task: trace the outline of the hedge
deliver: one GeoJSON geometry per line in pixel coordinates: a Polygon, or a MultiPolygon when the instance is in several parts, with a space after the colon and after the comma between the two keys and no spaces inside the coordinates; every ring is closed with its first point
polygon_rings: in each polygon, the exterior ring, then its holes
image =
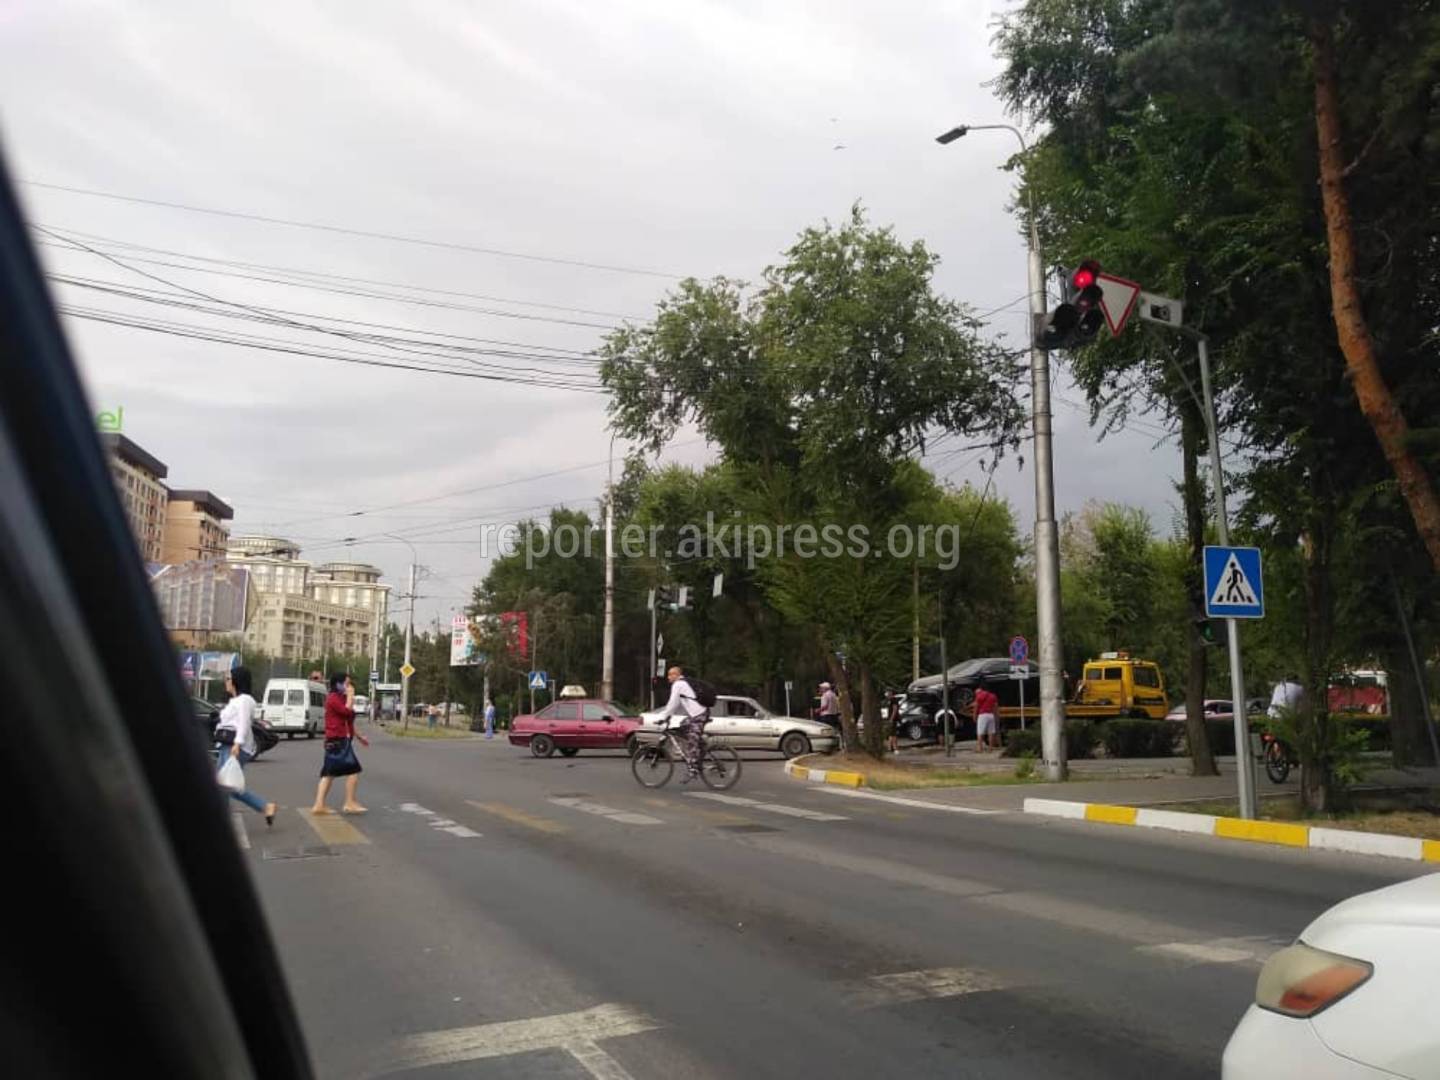
{"type": "Polygon", "coordinates": [[[1177,733],[1173,722],[1166,720],[1118,718],[1109,720],[1102,725],[1101,739],[1109,758],[1155,758],[1172,756],[1177,733]]]}
{"type": "MultiPolygon", "coordinates": [[[[1067,749],[1067,761],[1091,757],[1100,740],[1096,726],[1087,721],[1073,720],[1066,723],[1065,730],[1067,749]]],[[[1019,757],[1028,752],[1037,757],[1043,757],[1040,725],[1038,722],[1025,730],[1014,729],[1006,733],[1002,755],[1006,757],[1019,757]]]]}

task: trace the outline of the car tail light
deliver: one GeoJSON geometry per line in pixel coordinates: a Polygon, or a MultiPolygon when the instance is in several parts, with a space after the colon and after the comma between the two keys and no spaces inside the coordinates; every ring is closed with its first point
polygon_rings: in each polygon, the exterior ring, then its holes
{"type": "Polygon", "coordinates": [[[1373,965],[1368,962],[1332,953],[1298,942],[1274,954],[1264,965],[1257,982],[1256,1003],[1259,1007],[1291,1017],[1307,1018],[1316,1015],[1367,981],[1373,973],[1373,965]]]}

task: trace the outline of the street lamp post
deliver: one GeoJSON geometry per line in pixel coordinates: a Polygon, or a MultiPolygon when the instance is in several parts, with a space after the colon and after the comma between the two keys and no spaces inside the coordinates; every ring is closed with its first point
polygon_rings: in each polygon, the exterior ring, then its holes
{"type": "MultiPolygon", "coordinates": [[[[1033,199],[1027,191],[1028,243],[1028,289],[1032,317],[1031,336],[1032,415],[1036,495],[1035,546],[1043,766],[1048,780],[1064,780],[1067,775],[1064,692],[1062,667],[1060,581],[1058,530],[1055,515],[1049,363],[1047,353],[1036,346],[1035,327],[1046,312],[1044,271],[1033,199]]],[[[1024,154],[1029,148],[1021,132],[1010,124],[958,125],[936,138],[944,146],[975,130],[1005,130],[1015,135],[1024,154]]]]}
{"type": "Polygon", "coordinates": [[[605,571],[604,594],[604,626],[603,633],[601,698],[608,702],[614,698],[614,504],[613,472],[615,435],[611,434],[605,503],[605,571]]]}
{"type": "MultiPolygon", "coordinates": [[[[410,667],[414,617],[417,553],[413,543],[402,537],[391,534],[382,534],[388,538],[403,543],[410,548],[412,556],[408,577],[408,607],[404,654],[404,668],[410,667]]],[[[409,705],[409,678],[402,672],[401,704],[402,730],[408,727],[409,705]]]]}

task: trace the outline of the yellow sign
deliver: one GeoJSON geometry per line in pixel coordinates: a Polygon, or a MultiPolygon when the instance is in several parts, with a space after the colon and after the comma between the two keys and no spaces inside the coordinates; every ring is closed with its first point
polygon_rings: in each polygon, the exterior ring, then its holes
{"type": "Polygon", "coordinates": [[[414,674],[416,669],[410,663],[406,663],[399,669],[403,679],[408,679],[414,674]]]}

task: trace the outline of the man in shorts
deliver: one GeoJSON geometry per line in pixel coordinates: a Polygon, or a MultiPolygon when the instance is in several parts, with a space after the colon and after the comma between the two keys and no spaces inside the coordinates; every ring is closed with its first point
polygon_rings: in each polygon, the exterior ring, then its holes
{"type": "Polygon", "coordinates": [[[984,753],[988,745],[996,750],[1000,748],[998,725],[998,697],[986,687],[982,686],[975,693],[973,706],[976,723],[976,751],[984,753]]]}

